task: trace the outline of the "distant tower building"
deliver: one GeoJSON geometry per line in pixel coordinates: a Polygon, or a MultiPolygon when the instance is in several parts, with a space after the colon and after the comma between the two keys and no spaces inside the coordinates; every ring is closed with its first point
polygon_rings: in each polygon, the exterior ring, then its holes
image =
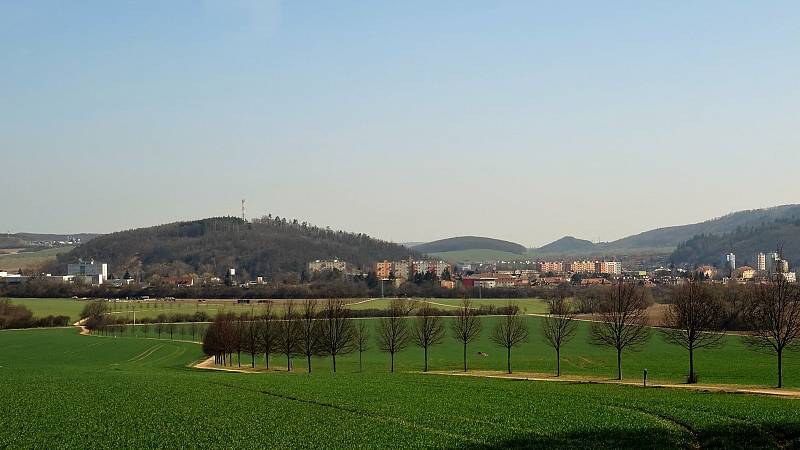
{"type": "Polygon", "coordinates": [[[763,252],[759,252],[756,256],[757,265],[756,270],[761,272],[766,271],[766,256],[763,252]]]}
{"type": "Polygon", "coordinates": [[[731,271],[735,271],[736,267],[736,265],[735,258],[736,260],[735,254],[731,253],[729,253],[724,256],[722,260],[722,266],[727,269],[731,271]]]}
{"type": "Polygon", "coordinates": [[[765,269],[767,271],[770,273],[775,273],[776,269],[775,264],[781,258],[777,252],[771,252],[766,254],[765,269]]]}

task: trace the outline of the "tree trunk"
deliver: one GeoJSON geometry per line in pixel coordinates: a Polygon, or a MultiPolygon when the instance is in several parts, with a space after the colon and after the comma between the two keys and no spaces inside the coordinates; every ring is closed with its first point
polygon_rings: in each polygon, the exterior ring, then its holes
{"type": "Polygon", "coordinates": [[[269,353],[267,352],[265,352],[265,359],[266,369],[269,369],[269,353]]]}
{"type": "Polygon", "coordinates": [[[390,370],[393,374],[394,370],[394,352],[390,352],[391,358],[391,368],[390,370]]]}
{"type": "Polygon", "coordinates": [[[617,349],[617,361],[618,375],[617,380],[622,380],[621,363],[621,349],[617,349]]]}
{"type": "Polygon", "coordinates": [[[777,350],[777,361],[778,379],[778,383],[777,387],[782,389],[782,348],[777,350]]]}
{"type": "Polygon", "coordinates": [[[463,351],[463,368],[464,372],[467,372],[467,344],[468,343],[464,342],[463,351]]]}
{"type": "Polygon", "coordinates": [[[428,346],[424,347],[424,372],[427,372],[428,370],[428,346]]]}
{"type": "Polygon", "coordinates": [[[688,384],[692,384],[696,383],[696,377],[694,371],[693,356],[693,352],[694,350],[692,346],[689,346],[689,373],[688,384]]]}
{"type": "Polygon", "coordinates": [[[332,360],[333,368],[333,372],[336,373],[336,357],[335,353],[332,353],[332,360]]]}
{"type": "Polygon", "coordinates": [[[511,346],[507,347],[507,368],[508,374],[511,374],[512,373],[510,360],[511,356],[511,346]]]}
{"type": "Polygon", "coordinates": [[[251,367],[254,368],[255,368],[255,353],[251,353],[251,367]]]}
{"type": "Polygon", "coordinates": [[[307,361],[308,369],[308,373],[311,373],[312,370],[311,365],[311,356],[309,355],[307,355],[307,361]]]}
{"type": "Polygon", "coordinates": [[[555,376],[559,377],[560,375],[560,348],[556,348],[557,362],[557,375],[555,376]]]}
{"type": "Polygon", "coordinates": [[[290,372],[291,370],[291,358],[290,354],[287,353],[287,371],[290,372]]]}
{"type": "Polygon", "coordinates": [[[362,351],[359,351],[359,372],[362,372],[363,368],[362,363],[362,351]]]}
{"type": "Polygon", "coordinates": [[[238,367],[241,367],[241,352],[239,349],[237,352],[237,363],[238,367]]]}

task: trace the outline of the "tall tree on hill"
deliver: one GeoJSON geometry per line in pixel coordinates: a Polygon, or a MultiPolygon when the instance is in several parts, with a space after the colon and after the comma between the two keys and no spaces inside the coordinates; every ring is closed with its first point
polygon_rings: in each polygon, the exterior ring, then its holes
{"type": "Polygon", "coordinates": [[[650,332],[646,310],[647,305],[643,290],[638,289],[635,284],[620,281],[606,291],[606,297],[600,301],[598,307],[597,320],[591,324],[591,343],[600,346],[608,346],[614,348],[617,354],[617,379],[622,380],[622,353],[626,350],[636,350],[646,343],[650,336],[650,332]]]}
{"type": "Polygon", "coordinates": [[[686,383],[697,383],[697,377],[694,366],[694,354],[698,349],[715,347],[719,345],[724,335],[721,331],[721,326],[724,311],[722,303],[710,286],[704,283],[691,281],[674,289],[671,293],[672,302],[668,307],[664,317],[664,334],[666,341],[682,347],[688,351],[689,359],[689,372],[686,383]]]}
{"type": "Polygon", "coordinates": [[[369,339],[370,337],[368,325],[366,320],[357,320],[354,329],[354,343],[359,355],[359,372],[363,371],[362,356],[365,351],[369,350],[369,339]]]}
{"type": "Polygon", "coordinates": [[[430,347],[439,344],[444,340],[445,334],[445,329],[442,318],[435,315],[436,311],[426,302],[418,311],[414,329],[415,335],[415,344],[424,350],[424,371],[428,372],[428,353],[430,347]]]}
{"type": "Polygon", "coordinates": [[[396,353],[408,347],[412,339],[412,335],[406,318],[411,311],[413,307],[406,299],[392,299],[389,308],[385,311],[385,316],[379,320],[378,333],[377,339],[379,348],[383,351],[390,354],[391,363],[390,367],[392,372],[394,372],[394,357],[396,353]]]}
{"type": "Polygon", "coordinates": [[[465,373],[468,369],[467,362],[467,352],[468,344],[472,342],[478,338],[482,329],[482,324],[476,309],[471,306],[471,302],[468,298],[464,298],[460,306],[452,323],[451,329],[453,337],[463,344],[463,369],[465,373]]]}
{"type": "Polygon", "coordinates": [[[317,309],[318,301],[313,299],[304,300],[301,314],[300,327],[301,332],[299,343],[300,350],[307,360],[307,369],[310,374],[312,370],[312,357],[323,354],[322,337],[322,322],[318,320],[317,313],[317,309]]]}
{"type": "Polygon", "coordinates": [[[520,313],[518,305],[509,303],[504,310],[504,314],[496,324],[492,330],[490,338],[497,346],[504,347],[507,351],[507,370],[510,375],[512,373],[511,364],[511,349],[528,340],[529,332],[523,316],[520,313]]]}
{"type": "Polygon", "coordinates": [[[777,358],[777,388],[783,387],[783,352],[796,348],[800,339],[800,291],[797,286],[788,283],[783,276],[778,275],[775,280],[767,284],[757,285],[752,288],[750,305],[746,312],[747,321],[752,324],[752,334],[745,338],[745,344],[758,351],[765,351],[774,353],[777,358]]]}
{"type": "Polygon", "coordinates": [[[277,339],[278,348],[282,354],[286,355],[287,363],[287,372],[292,370],[291,358],[299,353],[301,334],[301,326],[299,322],[299,317],[293,301],[290,300],[286,302],[281,320],[278,322],[277,339]]]}
{"type": "Polygon", "coordinates": [[[571,305],[562,293],[555,298],[549,300],[549,312],[544,321],[542,329],[545,339],[555,351],[557,363],[556,377],[560,376],[561,372],[560,367],[560,355],[562,346],[573,337],[577,328],[577,322],[574,320],[576,315],[575,308],[571,305]]]}
{"type": "Polygon", "coordinates": [[[328,299],[325,304],[322,314],[322,340],[321,344],[325,353],[331,356],[332,359],[333,371],[336,372],[336,359],[337,355],[350,353],[355,349],[355,331],[353,323],[350,317],[350,311],[343,300],[339,299],[328,299]]]}
{"type": "Polygon", "coordinates": [[[269,364],[270,354],[274,352],[278,345],[278,331],[280,327],[276,325],[275,318],[275,314],[273,311],[273,302],[269,300],[266,302],[260,318],[260,325],[258,329],[259,333],[259,343],[260,349],[264,352],[266,369],[269,369],[269,364]]]}

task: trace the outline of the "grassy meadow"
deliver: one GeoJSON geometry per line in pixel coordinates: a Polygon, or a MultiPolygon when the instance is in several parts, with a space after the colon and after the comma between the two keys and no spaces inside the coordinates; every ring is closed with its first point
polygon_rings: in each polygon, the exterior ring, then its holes
{"type": "MultiPolygon", "coordinates": [[[[259,312],[264,306],[255,300],[250,304],[237,304],[235,300],[210,299],[205,301],[193,300],[155,301],[133,301],[121,300],[108,302],[109,310],[112,314],[128,315],[132,320],[134,310],[137,318],[145,318],[154,319],[160,315],[189,314],[201,311],[211,316],[227,312],[240,313],[259,312]]],[[[87,300],[66,298],[10,298],[11,303],[24,305],[33,311],[34,317],[41,317],[49,315],[67,315],[73,323],[78,320],[87,300]]],[[[390,305],[390,299],[357,299],[349,300],[350,308],[354,310],[385,309],[390,305]]],[[[547,313],[547,305],[543,300],[534,298],[512,300],[526,313],[547,313]]],[[[420,299],[419,302],[429,302],[434,307],[440,309],[457,309],[461,299],[420,299]]],[[[472,299],[473,307],[493,305],[497,307],[505,306],[509,299],[472,299]]],[[[286,300],[273,300],[278,309],[286,300]]]]}
{"type": "MultiPolygon", "coordinates": [[[[726,384],[759,387],[770,387],[776,385],[775,359],[771,355],[755,352],[744,346],[739,336],[726,336],[720,348],[697,351],[695,358],[695,368],[702,384],[726,384]]],[[[676,346],[667,344],[655,329],[651,340],[638,351],[623,353],[623,375],[628,380],[641,380],[643,370],[648,369],[648,382],[667,384],[684,382],[688,367],[687,353],[676,346]]],[[[574,338],[562,348],[561,366],[563,375],[599,380],[610,380],[616,378],[616,354],[613,349],[589,344],[589,323],[581,322],[574,338]]],[[[555,353],[542,338],[541,329],[543,317],[526,317],[530,332],[529,341],[512,351],[512,368],[515,372],[545,376],[554,375],[556,368],[555,353]]],[[[500,318],[483,316],[483,331],[479,339],[468,347],[468,365],[471,370],[490,371],[501,371],[506,369],[506,351],[489,341],[490,330],[500,318]],[[478,352],[485,352],[489,356],[480,356],[478,352]]],[[[448,335],[440,345],[432,347],[429,353],[429,366],[432,371],[462,371],[463,351],[461,344],[450,336],[448,328],[448,335]]],[[[363,319],[371,323],[372,339],[371,348],[363,354],[362,365],[365,372],[382,373],[390,370],[390,356],[378,350],[374,338],[379,319],[363,319]]],[[[397,371],[422,371],[424,364],[422,350],[411,344],[408,348],[395,355],[395,367],[397,371]]],[[[787,388],[800,388],[800,354],[788,353],[784,357],[784,382],[787,388]]],[[[139,325],[134,329],[126,327],[114,334],[121,337],[154,338],[159,337],[155,325],[139,325]]],[[[190,324],[176,324],[172,330],[174,340],[198,340],[205,326],[196,327],[194,336],[190,324]]],[[[358,354],[337,357],[337,371],[352,373],[359,371],[358,354]]],[[[331,371],[331,358],[312,358],[312,370],[331,371]]],[[[286,368],[286,361],[283,355],[272,355],[270,366],[286,368]]],[[[296,370],[306,370],[306,360],[300,356],[292,360],[296,370]]],[[[243,354],[242,365],[250,365],[252,357],[243,354]]],[[[169,337],[169,331],[165,326],[160,335],[162,339],[169,337]]],[[[264,366],[263,356],[258,355],[256,361],[257,366],[264,366]]],[[[453,318],[444,318],[445,323],[448,327],[453,318]]]]}
{"type": "MultiPolygon", "coordinates": [[[[790,448],[800,443],[800,410],[795,399],[623,386],[518,381],[385,372],[374,353],[369,355],[370,365],[366,373],[355,373],[352,366],[336,374],[321,369],[311,374],[276,372],[247,374],[207,371],[186,367],[203,358],[198,345],[158,340],[81,336],[73,329],[0,331],[0,397],[0,448],[156,448],[201,447],[210,448],[281,447],[352,448],[356,447],[493,448],[790,448]]],[[[403,363],[404,369],[415,369],[410,353],[403,363]]]]}
{"type": "Polygon", "coordinates": [[[0,271],[4,271],[15,272],[20,269],[26,269],[38,267],[45,263],[49,262],[55,259],[58,254],[69,252],[75,246],[62,246],[35,251],[6,254],[0,254],[0,271]]]}

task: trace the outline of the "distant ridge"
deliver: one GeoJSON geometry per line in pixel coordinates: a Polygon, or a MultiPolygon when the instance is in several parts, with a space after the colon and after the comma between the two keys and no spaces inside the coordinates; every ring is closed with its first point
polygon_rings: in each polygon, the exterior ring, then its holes
{"type": "Polygon", "coordinates": [[[584,253],[588,254],[613,253],[628,253],[649,251],[666,254],[670,253],[682,243],[687,241],[698,235],[719,235],[733,232],[740,228],[759,227],[780,220],[795,220],[800,219],[800,205],[792,204],[760,209],[748,210],[731,213],[724,216],[693,224],[665,227],[647,231],[610,242],[595,244],[589,241],[568,236],[534,250],[537,253],[584,253]]]}
{"type": "Polygon", "coordinates": [[[364,234],[336,231],[278,217],[246,222],[236,217],[217,217],[205,219],[173,223],[106,234],[80,245],[67,254],[60,255],[54,271],[63,270],[67,264],[81,258],[93,258],[108,263],[110,269],[119,276],[126,271],[141,271],[149,275],[172,276],[188,274],[221,276],[227,268],[233,268],[244,277],[269,276],[285,273],[302,273],[310,260],[338,258],[360,267],[369,267],[376,261],[384,259],[401,259],[420,255],[414,251],[400,245],[372,238],[364,234]]]}
{"type": "Polygon", "coordinates": [[[527,253],[526,247],[513,242],[484,237],[472,236],[462,236],[444,239],[418,245],[413,247],[413,250],[423,253],[438,253],[471,250],[492,250],[517,254],[520,255],[527,253]]]}
{"type": "Polygon", "coordinates": [[[596,250],[596,245],[591,241],[580,239],[570,236],[566,236],[551,243],[536,249],[536,253],[566,253],[581,252],[585,251],[590,252],[596,250]]]}
{"type": "Polygon", "coordinates": [[[680,244],[672,254],[670,260],[677,265],[685,265],[694,266],[706,264],[715,266],[719,266],[722,255],[732,252],[736,255],[737,268],[746,265],[757,267],[756,254],[761,252],[765,253],[775,251],[779,246],[783,252],[783,257],[787,259],[793,269],[800,263],[800,219],[779,219],[756,227],[740,227],[730,233],[716,234],[699,234],[680,244]]]}

